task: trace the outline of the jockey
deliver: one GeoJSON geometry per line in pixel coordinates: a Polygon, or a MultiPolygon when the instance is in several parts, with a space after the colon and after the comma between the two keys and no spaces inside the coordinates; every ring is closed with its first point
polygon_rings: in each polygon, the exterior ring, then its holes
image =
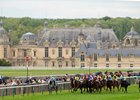
{"type": "Polygon", "coordinates": [[[98,76],[98,80],[101,81],[102,81],[102,78],[99,74],[98,76]]]}
{"type": "Polygon", "coordinates": [[[79,77],[77,76],[75,76],[75,80],[78,81],[79,81],[79,77]]]}
{"type": "Polygon", "coordinates": [[[103,80],[107,80],[107,77],[104,73],[103,76],[103,80]]]}
{"type": "Polygon", "coordinates": [[[112,78],[110,74],[108,77],[109,82],[110,81],[112,81],[112,78]]]}
{"type": "Polygon", "coordinates": [[[89,75],[88,77],[88,81],[91,81],[93,79],[92,75],[89,75]]]}
{"type": "Polygon", "coordinates": [[[56,83],[56,79],[55,78],[51,76],[49,80],[48,79],[48,84],[53,84],[55,87],[56,83]]]}
{"type": "Polygon", "coordinates": [[[97,76],[94,76],[94,81],[98,81],[97,78],[97,76]]]}
{"type": "Polygon", "coordinates": [[[118,80],[118,76],[117,78],[116,74],[113,75],[113,80],[117,81],[118,80]]]}

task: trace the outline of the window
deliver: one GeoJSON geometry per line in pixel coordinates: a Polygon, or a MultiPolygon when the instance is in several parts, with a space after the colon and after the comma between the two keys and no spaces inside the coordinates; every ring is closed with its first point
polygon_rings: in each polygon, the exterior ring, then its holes
{"type": "Polygon", "coordinates": [[[94,61],[97,61],[97,54],[94,54],[94,61]]]}
{"type": "Polygon", "coordinates": [[[52,53],[54,56],[55,54],[55,50],[53,48],[52,53]]]}
{"type": "Polygon", "coordinates": [[[28,50],[24,49],[23,50],[24,57],[26,57],[27,53],[27,51],[28,50]]]}
{"type": "Polygon", "coordinates": [[[97,63],[96,64],[95,62],[94,67],[97,67],[97,63]]]}
{"type": "Polygon", "coordinates": [[[48,57],[48,47],[45,47],[45,57],[48,57]]]}
{"type": "Polygon", "coordinates": [[[121,64],[118,64],[118,67],[121,67],[121,64]]]}
{"type": "Polygon", "coordinates": [[[36,66],[38,64],[35,62],[33,62],[33,66],[36,66]]]}
{"type": "Polygon", "coordinates": [[[84,63],[81,63],[81,68],[86,66],[85,65],[84,63]]]}
{"type": "Polygon", "coordinates": [[[106,64],[106,67],[109,67],[109,64],[106,64]]]}
{"type": "Polygon", "coordinates": [[[73,61],[72,63],[72,67],[75,67],[75,63],[73,61]]]}
{"type": "Polygon", "coordinates": [[[82,53],[81,57],[81,61],[85,61],[85,57],[82,53]]]}
{"type": "Polygon", "coordinates": [[[36,51],[34,51],[34,57],[36,57],[36,51]]]}
{"type": "Polygon", "coordinates": [[[68,55],[69,51],[70,50],[66,49],[66,55],[68,55]]]}
{"type": "Polygon", "coordinates": [[[6,59],[7,55],[7,48],[4,48],[4,56],[6,59]]]}
{"type": "Polygon", "coordinates": [[[121,61],[121,54],[118,54],[118,61],[121,61]]]}
{"type": "Polygon", "coordinates": [[[59,57],[62,57],[62,47],[59,47],[58,50],[59,55],[58,53],[59,57]]]}
{"type": "Polygon", "coordinates": [[[130,67],[133,67],[133,64],[130,64],[130,67]]]}
{"type": "Polygon", "coordinates": [[[66,67],[68,67],[68,61],[66,61],[66,67]]]}
{"type": "Polygon", "coordinates": [[[55,62],[53,60],[52,65],[53,68],[55,66],[55,62]]]}
{"type": "Polygon", "coordinates": [[[106,61],[109,61],[109,54],[106,54],[106,61]]]}
{"type": "Polygon", "coordinates": [[[75,53],[75,47],[72,47],[72,57],[74,57],[75,53]]]}
{"type": "Polygon", "coordinates": [[[13,57],[15,57],[15,49],[13,52],[13,57]]]}

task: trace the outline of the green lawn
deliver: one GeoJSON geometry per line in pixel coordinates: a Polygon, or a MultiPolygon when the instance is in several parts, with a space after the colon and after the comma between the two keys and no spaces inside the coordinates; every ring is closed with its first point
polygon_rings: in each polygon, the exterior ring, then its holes
{"type": "MultiPolygon", "coordinates": [[[[45,69],[43,70],[29,70],[29,75],[35,76],[42,75],[51,75],[62,74],[66,74],[66,73],[70,74],[85,73],[89,73],[89,71],[88,69],[78,69],[72,70],[74,69],[70,70],[59,69],[57,70],[49,70],[45,69]]],[[[0,71],[0,75],[7,76],[26,76],[27,74],[27,70],[25,69],[26,70],[21,69],[23,70],[18,69],[12,70],[14,69],[9,70],[11,69],[4,70],[6,69],[1,69],[0,71]]],[[[96,69],[93,70],[94,69],[90,70],[90,72],[107,71],[106,70],[102,70],[96,69]]],[[[117,70],[108,70],[111,71],[119,71],[117,70]]],[[[128,71],[126,70],[121,70],[124,71],[128,71]]],[[[137,71],[139,71],[138,69],[137,71]]]]}
{"type": "MultiPolygon", "coordinates": [[[[122,93],[121,91],[119,92],[112,92],[112,93],[104,91],[101,93],[91,93],[93,94],[85,93],[81,94],[80,91],[75,92],[77,93],[72,93],[69,91],[63,91],[60,93],[59,91],[58,94],[54,94],[56,93],[54,92],[50,95],[46,92],[43,93],[45,94],[38,93],[33,95],[33,94],[26,95],[22,96],[20,95],[16,96],[13,98],[12,96],[4,97],[4,99],[2,100],[140,100],[140,93],[138,91],[137,85],[133,85],[128,88],[128,93],[122,93]]],[[[1,97],[0,97],[1,100],[3,98],[1,97]]]]}

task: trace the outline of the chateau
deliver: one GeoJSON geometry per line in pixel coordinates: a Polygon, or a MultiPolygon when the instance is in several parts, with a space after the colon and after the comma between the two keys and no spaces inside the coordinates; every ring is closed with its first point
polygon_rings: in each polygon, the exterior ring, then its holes
{"type": "Polygon", "coordinates": [[[23,34],[18,45],[13,45],[12,42],[10,31],[8,33],[3,27],[3,23],[4,22],[0,21],[0,59],[5,59],[11,62],[13,66],[25,66],[27,65],[26,58],[27,54],[29,58],[28,65],[30,67],[38,66],[39,67],[89,67],[87,66],[94,67],[140,67],[140,35],[135,31],[133,27],[129,30],[131,31],[127,33],[126,34],[122,41],[119,41],[114,32],[113,29],[104,29],[97,23],[94,27],[90,27],[74,28],[70,28],[66,27],[61,29],[54,28],[50,29],[49,30],[47,21],[45,21],[44,25],[44,29],[41,31],[36,35],[30,32],[23,34]]]}

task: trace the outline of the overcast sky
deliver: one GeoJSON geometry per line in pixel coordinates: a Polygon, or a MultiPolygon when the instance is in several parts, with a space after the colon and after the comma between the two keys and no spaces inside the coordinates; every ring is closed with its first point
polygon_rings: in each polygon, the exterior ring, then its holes
{"type": "Polygon", "coordinates": [[[0,16],[13,17],[24,17],[43,18],[100,18],[105,16],[116,17],[126,17],[140,18],[140,0],[0,0],[0,16]]]}

